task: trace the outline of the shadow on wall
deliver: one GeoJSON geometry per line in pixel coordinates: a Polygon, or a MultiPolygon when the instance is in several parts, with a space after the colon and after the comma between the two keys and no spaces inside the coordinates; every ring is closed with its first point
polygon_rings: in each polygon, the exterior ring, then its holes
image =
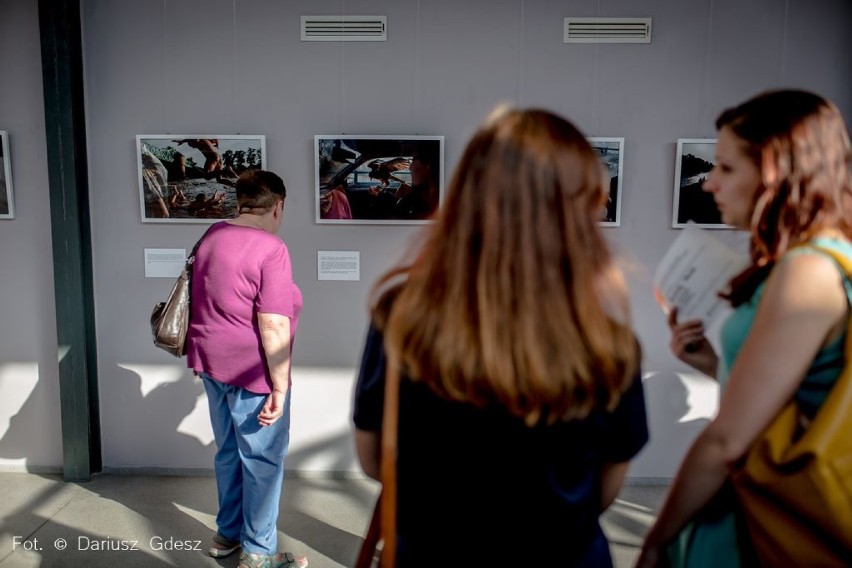
{"type": "Polygon", "coordinates": [[[667,477],[672,478],[691,443],[715,415],[718,407],[718,387],[716,381],[697,373],[656,372],[647,374],[643,379],[650,436],[649,443],[632,465],[629,474],[631,478],[639,480],[643,478],[661,478],[661,472],[671,472],[667,477]]]}
{"type": "Polygon", "coordinates": [[[113,468],[198,468],[211,469],[216,449],[209,421],[206,398],[201,380],[193,376],[190,371],[180,365],[149,365],[120,363],[117,372],[110,376],[110,385],[101,387],[101,422],[105,466],[113,468]]]}
{"type": "MultiPolygon", "coordinates": [[[[175,463],[190,463],[186,467],[211,468],[215,449],[202,385],[184,369],[177,372],[173,366],[143,366],[149,372],[121,372],[111,377],[111,385],[101,384],[101,424],[105,462],[109,465],[137,467],[175,467],[175,463]]],[[[0,369],[0,469],[25,470],[31,466],[61,470],[61,427],[59,423],[60,407],[57,393],[41,392],[46,388],[39,379],[38,365],[34,363],[2,362],[0,369]],[[57,464],[45,465],[45,453],[57,454],[57,464]]]]}
{"type": "MultiPolygon", "coordinates": [[[[105,466],[113,468],[203,469],[211,472],[216,449],[210,422],[207,400],[201,380],[177,364],[143,364],[119,363],[117,372],[110,377],[108,386],[102,378],[101,409],[105,466]]],[[[290,446],[286,462],[287,470],[310,471],[334,474],[340,472],[361,472],[356,464],[350,419],[353,371],[293,368],[294,382],[290,446]]]]}
{"type": "Polygon", "coordinates": [[[61,441],[53,434],[59,434],[59,418],[58,393],[55,407],[50,401],[50,393],[44,391],[48,388],[40,378],[38,363],[32,362],[0,362],[0,445],[0,466],[12,469],[24,469],[30,466],[61,469],[61,441]]]}

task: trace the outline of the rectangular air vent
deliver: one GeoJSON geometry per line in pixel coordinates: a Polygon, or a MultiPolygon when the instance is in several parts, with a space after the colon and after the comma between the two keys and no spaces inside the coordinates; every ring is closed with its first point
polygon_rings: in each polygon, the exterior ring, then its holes
{"type": "Polygon", "coordinates": [[[563,43],[651,43],[651,18],[573,18],[565,17],[564,22],[564,32],[563,43]]]}
{"type": "Polygon", "coordinates": [[[387,33],[386,16],[301,16],[301,41],[387,41],[387,33]]]}

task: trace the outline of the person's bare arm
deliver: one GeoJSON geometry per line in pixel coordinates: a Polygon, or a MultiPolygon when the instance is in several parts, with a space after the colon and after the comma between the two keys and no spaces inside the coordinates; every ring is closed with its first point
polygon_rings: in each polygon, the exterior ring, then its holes
{"type": "Polygon", "coordinates": [[[718,415],[695,440],[679,469],[655,524],[647,536],[638,566],[653,566],[658,559],[662,546],[676,536],[678,532],[721,488],[732,467],[790,400],[800,384],[816,353],[845,321],[847,302],[838,271],[830,259],[816,255],[793,256],[778,265],[768,281],[751,329],[731,370],[729,382],[722,398],[718,415]]]}
{"type": "Polygon", "coordinates": [[[290,368],[290,319],[286,316],[270,313],[258,313],[258,322],[262,344],[271,378],[273,389],[257,419],[263,427],[271,425],[283,415],[284,400],[289,386],[290,368]]]}
{"type": "Polygon", "coordinates": [[[366,475],[375,480],[379,480],[380,472],[380,456],[381,450],[380,439],[381,433],[378,431],[370,431],[355,429],[355,442],[358,458],[361,466],[366,475]]]}
{"type": "Polygon", "coordinates": [[[623,486],[627,471],[629,466],[629,462],[623,462],[619,463],[605,463],[602,469],[601,488],[601,511],[605,511],[614,501],[617,497],[623,486]]]}

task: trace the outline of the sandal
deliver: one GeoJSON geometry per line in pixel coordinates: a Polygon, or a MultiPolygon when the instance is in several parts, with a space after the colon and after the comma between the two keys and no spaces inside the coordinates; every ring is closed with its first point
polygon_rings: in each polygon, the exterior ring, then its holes
{"type": "Polygon", "coordinates": [[[209,556],[216,558],[224,558],[236,552],[241,546],[240,541],[232,541],[226,538],[217,532],[212,539],[214,544],[209,548],[208,552],[209,556]]]}
{"type": "Polygon", "coordinates": [[[243,552],[240,557],[239,568],[305,568],[309,565],[307,558],[303,556],[296,556],[288,552],[280,553],[268,556],[266,555],[243,552]]]}

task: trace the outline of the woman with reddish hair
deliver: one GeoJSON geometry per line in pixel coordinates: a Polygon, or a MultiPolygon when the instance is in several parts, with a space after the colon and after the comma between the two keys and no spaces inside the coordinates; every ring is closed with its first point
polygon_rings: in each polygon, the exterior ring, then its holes
{"type": "Polygon", "coordinates": [[[386,370],[399,371],[398,449],[394,468],[398,498],[395,558],[399,567],[433,566],[440,562],[458,566],[612,566],[609,548],[599,524],[599,516],[613,501],[621,488],[630,460],[648,440],[636,336],[630,326],[627,291],[598,223],[609,185],[598,156],[580,131],[564,119],[544,110],[516,110],[502,107],[487,119],[464,150],[444,201],[411,263],[392,269],[378,281],[356,393],[354,416],[357,452],[366,474],[378,479],[386,370]]]}
{"type": "MultiPolygon", "coordinates": [[[[693,533],[701,539],[708,554],[685,562],[691,566],[735,566],[729,553],[753,553],[730,504],[729,478],[755,441],[791,400],[796,400],[802,432],[813,419],[842,371],[852,285],[835,260],[822,249],[828,249],[852,258],[852,152],[848,133],[837,107],[818,95],[795,90],[766,92],[722,113],[718,119],[717,163],[702,187],[713,196],[725,223],[749,231],[752,264],[732,280],[725,295],[734,309],[721,330],[721,357],[714,352],[699,321],[678,322],[676,309],[670,314],[671,348],[678,358],[718,380],[723,392],[717,416],[695,440],[681,465],[654,526],[647,536],[638,565],[644,567],[660,565],[662,547],[671,541],[688,522],[697,519],[714,530],[693,533]]],[[[792,565],[789,558],[744,559],[743,565],[792,565]]],[[[852,536],[832,545],[852,559],[852,536]]]]}

